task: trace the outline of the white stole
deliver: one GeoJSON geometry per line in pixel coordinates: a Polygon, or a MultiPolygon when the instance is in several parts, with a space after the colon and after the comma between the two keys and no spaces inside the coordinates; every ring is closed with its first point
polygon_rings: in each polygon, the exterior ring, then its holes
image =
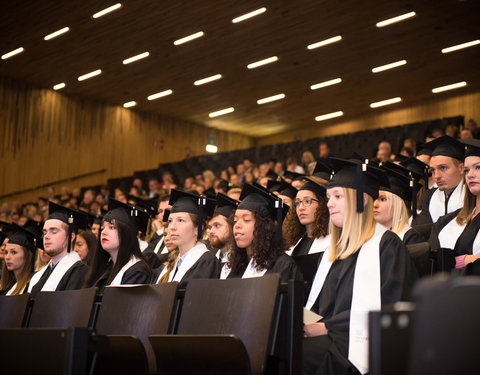
{"type": "MultiPolygon", "coordinates": [[[[17,287],[17,283],[15,283],[11,289],[6,293],[7,296],[12,295],[12,294],[16,288],[17,287]]],[[[26,286],[21,290],[20,290],[18,294],[22,294],[24,291],[26,286]]]]}
{"type": "MultiPolygon", "coordinates": [[[[40,291],[55,291],[58,285],[65,274],[76,262],[81,261],[81,259],[77,252],[73,251],[63,257],[57,264],[44,285],[40,291]]],[[[29,285],[28,292],[32,292],[31,291],[33,287],[40,279],[46,270],[52,262],[52,259],[48,264],[34,274],[31,280],[29,285]]]]}
{"type": "Polygon", "coordinates": [[[445,212],[445,193],[437,188],[433,194],[430,200],[428,209],[433,223],[437,221],[439,217],[463,207],[464,196],[465,192],[463,179],[457,186],[452,193],[448,201],[447,208],[447,212],[445,212]]]}
{"type": "Polygon", "coordinates": [[[324,253],[318,267],[315,275],[307,302],[306,309],[310,310],[314,304],[318,297],[323,287],[326,278],[328,274],[331,267],[332,263],[329,259],[329,253],[328,248],[324,253]]]}
{"type": "Polygon", "coordinates": [[[448,224],[444,226],[438,235],[438,239],[440,248],[454,249],[456,242],[466,226],[466,224],[462,225],[457,223],[456,217],[454,217],[448,224]]]}
{"type": "Polygon", "coordinates": [[[478,231],[472,246],[472,254],[475,255],[480,255],[480,231],[478,231]]]}
{"type": "Polygon", "coordinates": [[[139,261],[141,260],[132,255],[129,261],[123,266],[109,285],[112,286],[118,286],[122,285],[122,279],[125,272],[131,267],[139,261]]]}
{"type": "Polygon", "coordinates": [[[223,263],[223,266],[220,273],[220,279],[226,279],[230,273],[231,272],[231,268],[229,267],[228,263],[223,263]]]}
{"type": "Polygon", "coordinates": [[[369,371],[369,338],[368,315],[369,311],[381,310],[381,283],[380,260],[380,241],[387,228],[379,224],[376,224],[375,232],[371,239],[366,242],[360,249],[356,264],[353,285],[353,292],[350,316],[349,335],[349,343],[348,360],[363,374],[369,371]]]}
{"type": "Polygon", "coordinates": [[[308,254],[312,254],[321,252],[325,252],[328,248],[330,246],[331,238],[330,234],[326,235],[328,236],[323,237],[315,238],[308,252],[308,254]]]}
{"type": "Polygon", "coordinates": [[[254,261],[253,257],[252,257],[247,267],[242,276],[242,279],[249,278],[260,277],[264,275],[266,273],[267,269],[261,269],[260,271],[256,269],[256,265],[254,261]]]}
{"type": "MultiPolygon", "coordinates": [[[[161,246],[164,242],[165,235],[163,235],[159,240],[156,245],[153,252],[156,254],[158,254],[159,251],[161,246]]],[[[169,249],[164,248],[161,253],[162,254],[169,251],[167,250],[169,249]]]]}
{"type": "Polygon", "coordinates": [[[287,250],[284,252],[288,255],[291,255],[294,249],[300,242],[303,238],[302,236],[296,243],[296,244],[292,246],[287,250]]]}
{"type": "MultiPolygon", "coordinates": [[[[226,252],[223,256],[221,260],[222,265],[223,264],[227,262],[228,260],[228,255],[230,252],[230,250],[226,252]]],[[[222,254],[221,250],[218,250],[215,256],[216,256],[216,258],[220,260],[220,255],[222,254]]]]}

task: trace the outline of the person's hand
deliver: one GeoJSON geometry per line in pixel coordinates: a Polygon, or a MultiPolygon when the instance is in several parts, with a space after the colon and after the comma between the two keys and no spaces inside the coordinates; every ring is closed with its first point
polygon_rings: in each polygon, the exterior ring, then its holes
{"type": "Polygon", "coordinates": [[[476,260],[480,258],[480,256],[474,255],[466,255],[464,259],[464,264],[467,265],[467,264],[475,262],[476,260]]]}
{"type": "Polygon", "coordinates": [[[328,331],[326,328],[325,323],[317,322],[318,323],[308,324],[303,326],[304,337],[313,337],[323,335],[327,335],[328,331]]]}

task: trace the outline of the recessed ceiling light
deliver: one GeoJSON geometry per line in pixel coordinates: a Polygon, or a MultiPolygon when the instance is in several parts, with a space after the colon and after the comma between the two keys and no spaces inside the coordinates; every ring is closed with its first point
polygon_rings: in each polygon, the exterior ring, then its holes
{"type": "Polygon", "coordinates": [[[245,20],[253,17],[263,13],[267,10],[265,7],[263,7],[256,10],[243,15],[235,18],[232,21],[232,23],[238,23],[245,20]]]}
{"type": "Polygon", "coordinates": [[[314,90],[332,85],[337,84],[342,82],[342,80],[341,78],[338,78],[334,79],[326,81],[312,85],[310,87],[311,90],[314,90]]]}
{"type": "Polygon", "coordinates": [[[443,53],[447,53],[455,51],[462,49],[480,44],[480,39],[478,39],[472,41],[457,45],[456,45],[442,49],[441,52],[443,53]]]}
{"type": "Polygon", "coordinates": [[[98,75],[102,73],[103,72],[99,69],[96,70],[78,77],[78,81],[82,81],[98,75]]]}
{"type": "Polygon", "coordinates": [[[399,22],[404,20],[415,16],[417,14],[413,11],[411,12],[394,17],[383,21],[378,22],[376,25],[378,27],[383,27],[394,23],[399,22]]]}
{"type": "Polygon", "coordinates": [[[216,145],[208,144],[206,146],[206,151],[210,153],[216,153],[218,151],[218,147],[216,145]]]}
{"type": "Polygon", "coordinates": [[[155,94],[153,94],[147,97],[148,100],[154,100],[161,97],[167,96],[172,94],[174,92],[170,89],[169,89],[155,94]]]}
{"type": "Polygon", "coordinates": [[[264,98],[257,100],[257,104],[263,104],[278,100],[284,99],[285,98],[285,94],[281,93],[282,94],[279,94],[264,98]]]}
{"type": "Polygon", "coordinates": [[[128,64],[141,59],[145,58],[149,56],[149,52],[146,52],[139,54],[135,56],[128,58],[124,60],[123,59],[123,64],[128,64]]]}
{"type": "Polygon", "coordinates": [[[69,31],[69,27],[65,27],[61,29],[48,35],[44,37],[44,41],[45,39],[46,41],[52,39],[69,31]]]}
{"type": "Polygon", "coordinates": [[[211,82],[222,78],[222,76],[221,74],[218,74],[211,76],[198,80],[194,82],[194,85],[197,86],[211,82]]]}
{"type": "Polygon", "coordinates": [[[134,101],[130,101],[123,104],[124,109],[125,108],[129,108],[135,106],[137,103],[134,101]]]}
{"type": "Polygon", "coordinates": [[[401,97],[397,97],[393,98],[377,102],[369,104],[371,108],[375,108],[392,104],[397,103],[402,101],[401,97]]]}
{"type": "Polygon", "coordinates": [[[234,110],[234,108],[233,107],[229,107],[221,110],[210,113],[209,116],[211,118],[216,117],[233,112],[234,110]]]}
{"type": "Polygon", "coordinates": [[[277,56],[273,56],[268,58],[246,65],[248,69],[252,69],[274,62],[278,60],[278,58],[277,56]]]}
{"type": "Polygon", "coordinates": [[[432,89],[432,92],[435,93],[439,93],[445,91],[454,89],[466,86],[467,84],[467,82],[465,81],[461,81],[463,82],[460,82],[443,86],[432,89]]]}
{"type": "Polygon", "coordinates": [[[307,46],[307,49],[311,50],[326,45],[342,40],[342,37],[339,35],[328,39],[311,44],[307,46]]]}
{"type": "Polygon", "coordinates": [[[95,18],[98,18],[109,13],[118,9],[123,5],[120,3],[118,3],[105,9],[96,13],[91,17],[95,18]]]}
{"type": "Polygon", "coordinates": [[[1,59],[5,60],[13,56],[23,52],[24,50],[23,46],[18,48],[5,54],[1,56],[1,59]]]}
{"type": "Polygon", "coordinates": [[[53,86],[53,90],[59,90],[65,87],[66,86],[65,83],[61,83],[57,84],[53,86]]]}
{"type": "Polygon", "coordinates": [[[334,112],[322,115],[316,116],[315,119],[317,121],[321,121],[337,117],[343,116],[343,111],[338,111],[334,112]]]}
{"type": "Polygon", "coordinates": [[[174,45],[180,45],[184,43],[188,42],[197,38],[204,36],[204,32],[202,31],[195,33],[180,39],[174,41],[174,45]]]}
{"type": "Polygon", "coordinates": [[[376,73],[391,69],[400,66],[404,65],[408,62],[405,60],[401,60],[392,63],[377,67],[373,68],[371,72],[376,73]]]}

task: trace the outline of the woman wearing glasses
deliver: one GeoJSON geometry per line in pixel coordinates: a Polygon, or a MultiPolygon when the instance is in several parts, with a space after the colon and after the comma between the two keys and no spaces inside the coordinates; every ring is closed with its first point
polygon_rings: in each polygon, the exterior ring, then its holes
{"type": "Polygon", "coordinates": [[[284,236],[287,246],[291,249],[291,256],[303,255],[324,252],[328,247],[330,243],[330,237],[328,234],[329,215],[326,203],[326,189],[313,177],[308,177],[299,190],[293,203],[294,207],[288,214],[283,228],[285,232],[284,236]]]}

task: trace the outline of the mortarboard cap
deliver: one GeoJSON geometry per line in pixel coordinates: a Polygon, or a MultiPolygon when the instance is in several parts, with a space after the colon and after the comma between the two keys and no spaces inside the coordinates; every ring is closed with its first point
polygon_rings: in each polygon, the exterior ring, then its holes
{"type": "Polygon", "coordinates": [[[305,176],[306,175],[295,172],[289,171],[285,171],[284,176],[284,178],[288,179],[292,181],[301,181],[305,176]]]}
{"type": "Polygon", "coordinates": [[[221,179],[217,186],[217,189],[220,189],[226,192],[229,190],[231,184],[228,181],[221,179]]]}
{"type": "Polygon", "coordinates": [[[149,215],[145,212],[146,211],[136,207],[133,207],[129,205],[111,198],[110,198],[108,202],[108,213],[104,216],[103,221],[111,222],[113,220],[118,221],[130,226],[136,237],[138,230],[144,234],[147,232],[149,220],[149,215]]]}
{"type": "Polygon", "coordinates": [[[88,214],[84,212],[80,211],[73,210],[69,208],[59,205],[49,200],[49,215],[46,220],[56,219],[61,221],[65,223],[70,226],[74,226],[74,230],[81,229],[86,230],[88,226],[89,220],[88,214]]]}
{"type": "Polygon", "coordinates": [[[421,161],[414,157],[412,157],[400,162],[400,165],[406,168],[417,175],[418,176],[422,176],[417,180],[423,179],[425,188],[428,188],[428,179],[430,175],[429,169],[429,165],[421,161]]]}
{"type": "Polygon", "coordinates": [[[283,179],[279,181],[271,180],[269,180],[267,184],[267,189],[272,193],[277,192],[279,195],[283,195],[288,197],[292,199],[292,200],[295,199],[298,190],[290,184],[285,181],[283,179]]]}
{"type": "Polygon", "coordinates": [[[267,177],[273,180],[277,180],[278,181],[282,177],[277,174],[271,169],[270,168],[267,172],[265,177],[267,177]]]}
{"type": "Polygon", "coordinates": [[[313,176],[321,178],[327,181],[329,181],[331,177],[333,172],[333,167],[329,164],[328,160],[318,159],[315,168],[312,174],[313,176]]]}
{"type": "Polygon", "coordinates": [[[465,152],[465,158],[468,157],[475,156],[480,157],[480,140],[478,139],[466,139],[461,141],[467,148],[465,152]]]}
{"type": "Polygon", "coordinates": [[[453,138],[446,135],[444,135],[424,144],[423,147],[425,149],[431,150],[431,157],[438,156],[445,156],[453,158],[463,162],[464,158],[465,149],[465,145],[453,138]]]}
{"type": "Polygon", "coordinates": [[[43,241],[42,237],[26,229],[15,224],[12,225],[16,226],[15,232],[9,239],[9,244],[14,244],[19,245],[25,248],[33,253],[32,260],[30,266],[32,273],[34,272],[35,256],[37,248],[43,249],[43,241]]]}
{"type": "Polygon", "coordinates": [[[152,217],[156,217],[158,208],[159,202],[159,198],[158,196],[150,199],[144,199],[130,195],[128,195],[127,198],[129,204],[145,212],[152,217]]]}
{"type": "Polygon", "coordinates": [[[215,210],[212,216],[222,215],[228,218],[232,215],[237,208],[237,207],[240,202],[225,195],[221,193],[218,193],[216,197],[216,202],[217,202],[215,210]]]}
{"type": "Polygon", "coordinates": [[[317,196],[326,196],[326,188],[310,177],[305,177],[305,183],[301,186],[300,191],[305,190],[311,191],[312,192],[317,196]]]}

